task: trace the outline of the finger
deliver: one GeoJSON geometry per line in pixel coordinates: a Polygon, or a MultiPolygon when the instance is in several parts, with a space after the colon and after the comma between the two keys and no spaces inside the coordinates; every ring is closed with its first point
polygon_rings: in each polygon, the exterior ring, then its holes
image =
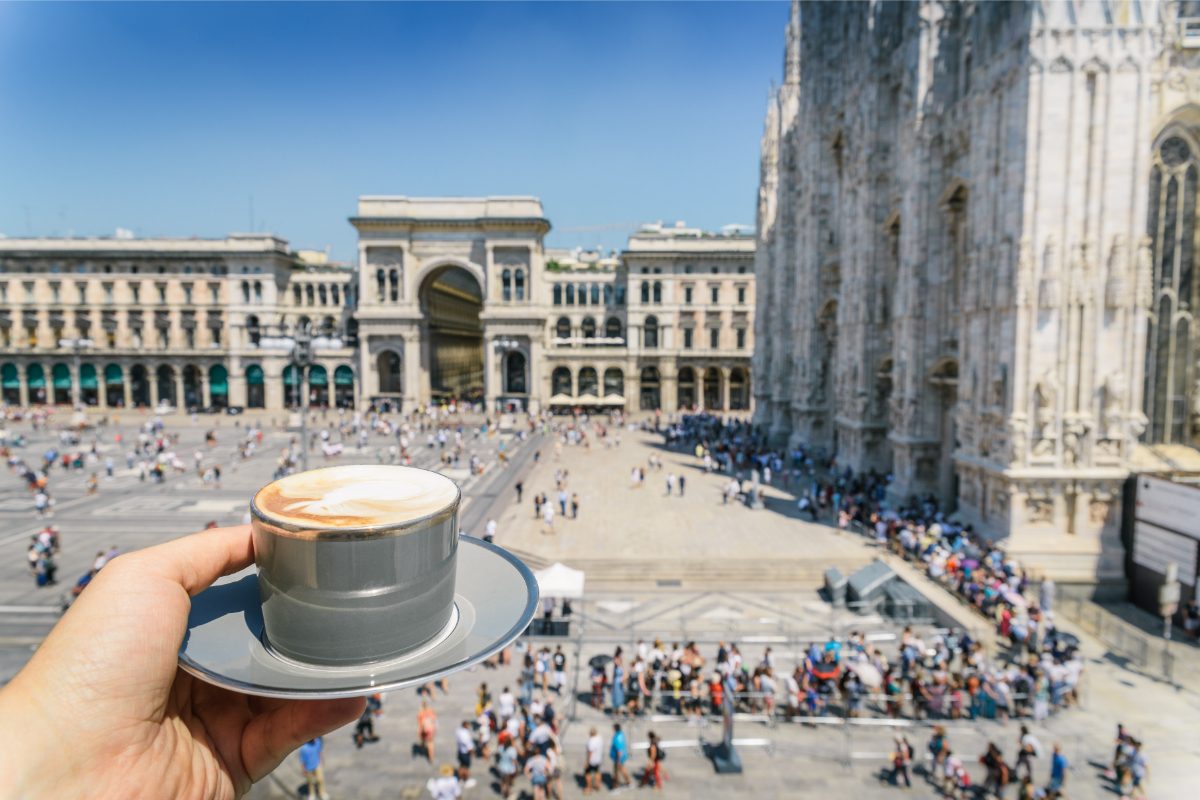
{"type": "Polygon", "coordinates": [[[149,548],[124,558],[136,558],[140,569],[156,573],[181,585],[192,596],[210,586],[216,579],[244,568],[253,562],[253,548],[250,525],[241,525],[227,528],[210,529],[149,548]]]}
{"type": "Polygon", "coordinates": [[[331,700],[302,700],[288,701],[273,710],[255,717],[246,727],[242,741],[242,762],[247,774],[252,781],[258,780],[276,768],[284,758],[306,741],[329,732],[358,718],[365,708],[365,698],[347,698],[331,700]]]}

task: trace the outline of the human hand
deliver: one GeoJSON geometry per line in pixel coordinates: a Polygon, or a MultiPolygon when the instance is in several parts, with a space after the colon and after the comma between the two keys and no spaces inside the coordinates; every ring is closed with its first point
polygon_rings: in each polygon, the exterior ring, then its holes
{"type": "Polygon", "coordinates": [[[186,629],[191,597],[222,576],[238,571],[253,562],[250,526],[210,530],[118,557],[104,567],[66,613],[20,673],[0,693],[0,768],[2,797],[99,797],[234,798],[243,794],[303,742],[356,719],[365,707],[363,698],[321,701],[277,700],[239,694],[193,678],[178,667],[178,651],[186,629]]]}

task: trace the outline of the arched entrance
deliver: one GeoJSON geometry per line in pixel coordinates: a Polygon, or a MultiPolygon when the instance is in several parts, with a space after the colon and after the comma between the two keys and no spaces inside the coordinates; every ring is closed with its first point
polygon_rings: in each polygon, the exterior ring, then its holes
{"type": "Polygon", "coordinates": [[[89,364],[82,364],[80,368],[80,377],[79,375],[81,397],[84,405],[91,406],[96,406],[99,402],[99,392],[96,366],[89,364]]]}
{"type": "Polygon", "coordinates": [[[26,369],[28,396],[30,403],[44,403],[46,400],[46,380],[43,367],[39,364],[29,364],[26,369]]]}
{"type": "Polygon", "coordinates": [[[163,364],[157,368],[156,373],[157,391],[160,403],[166,404],[172,406],[177,406],[175,371],[170,365],[163,364]]]}
{"type": "Polygon", "coordinates": [[[308,369],[309,405],[313,407],[324,408],[329,406],[328,375],[326,368],[320,365],[314,365],[308,369]]]}
{"type": "Polygon", "coordinates": [[[248,365],[245,371],[246,391],[246,407],[251,408],[265,408],[265,382],[263,369],[259,364],[248,365]]]}
{"type": "Polygon", "coordinates": [[[193,365],[187,365],[182,369],[183,391],[184,395],[183,400],[183,408],[188,409],[199,407],[201,402],[201,379],[199,369],[193,365]]]}
{"type": "Polygon", "coordinates": [[[354,408],[354,376],[352,368],[346,365],[339,365],[334,371],[335,403],[338,408],[354,408]]]}
{"type": "Polygon", "coordinates": [[[228,371],[223,365],[217,364],[209,368],[209,385],[210,405],[215,408],[226,408],[228,404],[228,371]]]}
{"type": "Polygon", "coordinates": [[[482,289],[474,276],[463,267],[449,266],[434,272],[423,282],[420,292],[420,305],[425,318],[428,334],[422,343],[430,382],[431,400],[459,399],[480,400],[484,397],[484,375],[483,327],[480,318],[483,305],[482,289]]]}
{"type": "Polygon", "coordinates": [[[133,366],[130,373],[131,387],[131,399],[134,407],[148,407],[150,404],[150,387],[147,369],[142,365],[138,364],[133,366]]]}
{"type": "Polygon", "coordinates": [[[703,384],[704,407],[708,410],[723,410],[721,376],[720,371],[713,366],[704,371],[703,384]]]}
{"type": "Polygon", "coordinates": [[[696,377],[694,369],[690,367],[684,367],[679,370],[677,379],[678,385],[677,391],[678,395],[678,407],[681,409],[690,409],[696,405],[696,377]]]}
{"type": "Polygon", "coordinates": [[[6,404],[13,405],[20,405],[20,380],[18,368],[14,364],[6,363],[0,369],[0,384],[3,390],[3,399],[6,404]]]}
{"type": "Polygon", "coordinates": [[[401,368],[401,358],[397,352],[390,350],[386,350],[378,354],[376,361],[379,390],[379,394],[386,395],[400,395],[402,391],[401,368]]]}
{"type": "Polygon", "coordinates": [[[66,405],[72,403],[72,379],[69,368],[66,364],[57,363],[52,368],[53,403],[66,405]]]}
{"type": "Polygon", "coordinates": [[[124,374],[120,365],[114,363],[105,366],[105,397],[107,405],[113,408],[124,407],[124,374]]]}

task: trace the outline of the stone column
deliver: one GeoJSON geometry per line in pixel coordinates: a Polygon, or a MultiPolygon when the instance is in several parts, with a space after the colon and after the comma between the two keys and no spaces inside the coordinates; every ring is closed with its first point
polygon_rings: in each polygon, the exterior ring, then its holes
{"type": "MultiPolygon", "coordinates": [[[[247,387],[245,377],[243,372],[235,372],[230,369],[227,379],[227,401],[229,405],[246,407],[248,398],[247,395],[247,387]]],[[[332,382],[332,375],[330,379],[332,382]]]]}
{"type": "Polygon", "coordinates": [[[152,409],[158,406],[159,400],[159,390],[157,376],[157,372],[147,367],[150,398],[150,405],[152,409]]]}
{"type": "Polygon", "coordinates": [[[30,394],[27,379],[27,373],[24,372],[27,365],[18,365],[19,401],[22,406],[29,405],[30,394]]]}
{"type": "MultiPolygon", "coordinates": [[[[200,373],[200,387],[198,403],[203,409],[211,405],[210,386],[207,371],[202,370],[200,373]]],[[[308,387],[301,387],[306,389],[308,387]]]]}
{"type": "Polygon", "coordinates": [[[490,413],[495,407],[498,396],[499,381],[497,379],[497,360],[494,347],[494,340],[486,333],[483,340],[485,369],[484,374],[485,413],[490,413]]]}
{"type": "Polygon", "coordinates": [[[722,403],[722,410],[726,411],[730,411],[730,376],[731,370],[727,367],[720,367],[720,372],[722,383],[721,389],[722,403]]]}
{"type": "Polygon", "coordinates": [[[282,370],[286,367],[286,360],[279,363],[279,370],[275,370],[273,364],[269,369],[267,364],[263,364],[264,373],[263,377],[264,383],[264,408],[271,411],[284,411],[284,399],[282,370]]]}
{"type": "Polygon", "coordinates": [[[677,373],[666,374],[665,372],[660,372],[660,406],[664,413],[674,413],[677,409],[678,404],[677,399],[677,373]]]}
{"type": "Polygon", "coordinates": [[[129,409],[133,407],[132,386],[132,377],[129,369],[125,368],[128,365],[123,365],[122,376],[122,384],[124,408],[129,409]]]}
{"type": "Polygon", "coordinates": [[[183,371],[183,365],[175,365],[174,371],[175,389],[175,404],[178,409],[185,411],[187,404],[182,373],[183,371]]]}

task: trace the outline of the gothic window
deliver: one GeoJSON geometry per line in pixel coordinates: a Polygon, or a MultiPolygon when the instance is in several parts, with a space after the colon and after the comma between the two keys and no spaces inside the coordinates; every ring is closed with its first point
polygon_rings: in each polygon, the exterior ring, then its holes
{"type": "Polygon", "coordinates": [[[590,301],[592,305],[600,305],[600,284],[596,283],[592,283],[590,290],[590,301]]]}
{"type": "Polygon", "coordinates": [[[653,302],[656,304],[662,304],[662,283],[656,280],[653,284],[653,302]]]}
{"type": "Polygon", "coordinates": [[[566,305],[575,305],[575,288],[574,284],[566,284],[566,305]]]}
{"type": "Polygon", "coordinates": [[[590,316],[584,318],[581,324],[581,328],[582,336],[586,339],[595,338],[596,332],[596,324],[594,319],[590,316]]]}
{"type": "Polygon", "coordinates": [[[392,302],[397,302],[399,298],[399,274],[398,270],[393,268],[389,272],[389,284],[390,286],[389,297],[392,302]]]}
{"type": "Polygon", "coordinates": [[[241,290],[244,304],[250,304],[250,287],[248,281],[241,281],[241,290]]]}
{"type": "Polygon", "coordinates": [[[605,336],[609,338],[621,338],[623,335],[621,321],[616,317],[609,317],[606,322],[605,327],[605,336]]]}
{"type": "Polygon", "coordinates": [[[581,305],[587,305],[588,299],[587,284],[578,284],[578,303],[581,305]]]}
{"type": "Polygon", "coordinates": [[[571,373],[569,369],[565,367],[557,367],[552,374],[552,394],[557,395],[565,395],[570,396],[573,392],[572,386],[573,382],[571,373]]]}
{"type": "Polygon", "coordinates": [[[502,300],[509,303],[512,299],[512,273],[510,269],[506,268],[502,272],[502,276],[501,280],[502,286],[502,300]]]}
{"type": "Polygon", "coordinates": [[[559,306],[563,304],[563,288],[561,284],[555,284],[552,291],[553,301],[553,305],[559,306]]]}
{"type": "Polygon", "coordinates": [[[619,306],[625,305],[626,299],[626,288],[625,284],[619,284],[615,290],[615,304],[619,306]]]}
{"type": "Polygon", "coordinates": [[[612,284],[606,284],[603,291],[604,295],[604,304],[608,306],[612,305],[614,300],[614,290],[612,284]]]}
{"type": "Polygon", "coordinates": [[[377,300],[382,303],[385,299],[385,271],[382,269],[378,269],[376,273],[377,287],[377,300]]]}
{"type": "Polygon", "coordinates": [[[254,297],[254,302],[260,305],[263,301],[263,290],[261,281],[255,281],[253,285],[254,297]]]}
{"type": "Polygon", "coordinates": [[[308,284],[305,288],[306,303],[309,307],[315,304],[314,297],[315,294],[313,284],[308,284]]]}
{"type": "Polygon", "coordinates": [[[341,306],[339,285],[334,284],[330,286],[331,300],[332,305],[337,306],[341,306]]]}
{"type": "Polygon", "coordinates": [[[1148,234],[1152,241],[1152,260],[1154,268],[1155,312],[1149,322],[1145,376],[1145,412],[1150,420],[1146,435],[1151,443],[1191,443],[1190,401],[1195,357],[1192,351],[1192,308],[1196,297],[1195,251],[1198,162],[1196,148],[1177,132],[1162,140],[1155,153],[1150,180],[1148,210],[1148,234]]]}
{"type": "Polygon", "coordinates": [[[516,269],[514,276],[515,297],[517,301],[524,301],[525,297],[525,272],[521,269],[516,269]]]}
{"type": "Polygon", "coordinates": [[[556,327],[556,338],[563,339],[569,338],[571,334],[571,327],[569,319],[566,317],[561,317],[557,320],[556,327]]]}
{"type": "Polygon", "coordinates": [[[328,304],[328,300],[327,285],[321,284],[318,289],[319,304],[323,306],[328,304]]]}
{"type": "Polygon", "coordinates": [[[643,281],[641,284],[640,295],[642,304],[649,304],[650,300],[650,286],[648,282],[643,281]]]}

